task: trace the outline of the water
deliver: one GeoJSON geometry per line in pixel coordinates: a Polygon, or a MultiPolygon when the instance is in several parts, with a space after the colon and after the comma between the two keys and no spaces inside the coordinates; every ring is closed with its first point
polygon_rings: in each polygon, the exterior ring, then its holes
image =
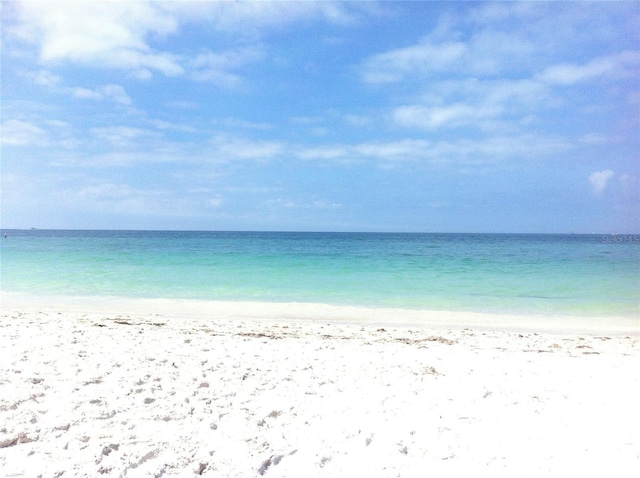
{"type": "Polygon", "coordinates": [[[1,240],[1,289],[7,291],[43,294],[178,298],[234,301],[315,302],[344,305],[501,313],[626,316],[640,317],[640,236],[473,234],[415,234],[109,231],[84,231],[8,230],[8,237],[1,240]]]}

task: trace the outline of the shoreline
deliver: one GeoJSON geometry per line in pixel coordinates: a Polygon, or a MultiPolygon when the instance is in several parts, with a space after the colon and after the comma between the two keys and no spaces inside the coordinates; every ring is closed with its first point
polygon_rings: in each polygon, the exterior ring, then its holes
{"type": "Polygon", "coordinates": [[[513,323],[514,317],[491,326],[477,321],[485,318],[388,309],[337,308],[320,304],[203,303],[159,300],[86,300],[44,297],[27,303],[3,294],[0,340],[3,344],[0,408],[0,467],[7,477],[99,476],[114,477],[192,476],[229,477],[422,477],[427,469],[432,476],[511,477],[530,476],[633,477],[640,464],[640,377],[637,373],[638,335],[620,327],[577,328],[565,323],[555,327],[513,323]]]}
{"type": "Polygon", "coordinates": [[[53,311],[150,315],[170,315],[176,319],[195,318],[210,318],[232,320],[249,319],[303,321],[324,321],[332,323],[408,326],[459,330],[467,328],[481,330],[560,333],[567,334],[581,333],[586,334],[606,333],[616,335],[640,336],[640,317],[635,318],[623,316],[595,316],[494,313],[338,305],[304,302],[217,301],[190,299],[160,298],[134,298],[111,296],[78,296],[40,295],[0,291],[0,303],[5,310],[49,310],[53,311]]]}

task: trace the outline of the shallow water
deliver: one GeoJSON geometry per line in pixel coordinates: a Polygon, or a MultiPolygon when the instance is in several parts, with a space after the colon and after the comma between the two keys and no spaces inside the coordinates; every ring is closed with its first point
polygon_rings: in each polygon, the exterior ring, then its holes
{"type": "Polygon", "coordinates": [[[189,299],[294,302],[318,302],[331,304],[500,313],[619,316],[638,317],[640,313],[640,236],[476,234],[302,233],[251,232],[102,231],[9,230],[1,243],[1,288],[5,291],[45,294],[185,298],[189,299]]]}

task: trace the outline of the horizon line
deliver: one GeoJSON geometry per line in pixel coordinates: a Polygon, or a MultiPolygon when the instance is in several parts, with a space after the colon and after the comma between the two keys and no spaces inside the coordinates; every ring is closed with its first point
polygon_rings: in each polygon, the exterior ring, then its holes
{"type": "Polygon", "coordinates": [[[143,229],[109,228],[63,228],[55,227],[51,228],[27,227],[0,227],[0,231],[45,231],[112,232],[165,232],[220,233],[279,233],[302,234],[421,234],[481,234],[524,235],[602,235],[613,236],[640,235],[640,232],[603,232],[599,231],[585,232],[577,232],[573,231],[565,232],[515,232],[495,231],[491,232],[485,231],[416,231],[399,230],[397,231],[385,230],[372,231],[356,230],[301,230],[269,229],[263,230],[241,229],[157,229],[153,228],[143,229]]]}

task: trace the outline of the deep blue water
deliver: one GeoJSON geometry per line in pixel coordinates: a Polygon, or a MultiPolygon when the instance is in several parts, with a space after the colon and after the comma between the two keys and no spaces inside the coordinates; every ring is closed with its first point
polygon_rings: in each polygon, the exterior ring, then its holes
{"type": "Polygon", "coordinates": [[[640,313],[640,236],[478,234],[306,233],[238,232],[4,230],[9,235],[1,240],[1,290],[41,294],[179,298],[217,300],[316,302],[333,304],[508,313],[612,315],[638,317],[640,313]]]}

